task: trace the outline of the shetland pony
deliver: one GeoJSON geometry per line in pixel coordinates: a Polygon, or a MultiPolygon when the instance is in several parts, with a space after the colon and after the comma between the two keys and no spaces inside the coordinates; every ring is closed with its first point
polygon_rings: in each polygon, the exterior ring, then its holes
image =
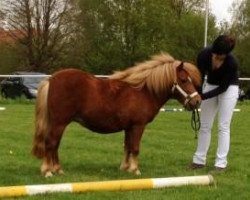
{"type": "Polygon", "coordinates": [[[161,54],[152,57],[152,59],[138,64],[123,71],[116,72],[106,79],[102,79],[83,71],[75,69],[67,69],[56,72],[49,78],[40,84],[36,101],[35,114],[35,130],[32,153],[38,158],[43,160],[41,167],[41,173],[46,177],[51,176],[55,173],[63,173],[62,169],[59,162],[58,150],[63,133],[66,127],[70,122],[74,121],[91,130],[98,133],[105,134],[116,132],[123,130],[125,134],[124,141],[124,157],[120,165],[120,169],[139,175],[140,173],[138,162],[139,148],[140,142],[145,126],[154,119],[162,106],[171,98],[175,98],[185,106],[188,110],[192,110],[198,107],[201,101],[200,95],[196,92],[196,87],[200,85],[200,74],[195,65],[177,60],[168,54],[161,54]]]}

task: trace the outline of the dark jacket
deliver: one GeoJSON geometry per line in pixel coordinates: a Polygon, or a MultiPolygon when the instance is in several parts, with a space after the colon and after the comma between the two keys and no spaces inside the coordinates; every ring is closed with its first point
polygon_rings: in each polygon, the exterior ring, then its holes
{"type": "Polygon", "coordinates": [[[201,73],[202,77],[202,82],[204,82],[204,78],[206,74],[207,76],[207,83],[214,85],[217,85],[218,87],[212,90],[205,93],[201,93],[201,95],[202,99],[206,99],[211,98],[225,92],[230,85],[239,85],[238,64],[238,63],[234,56],[230,53],[227,55],[221,67],[217,69],[213,70],[212,69],[212,54],[211,47],[207,47],[200,52],[197,58],[197,65],[201,73]]]}

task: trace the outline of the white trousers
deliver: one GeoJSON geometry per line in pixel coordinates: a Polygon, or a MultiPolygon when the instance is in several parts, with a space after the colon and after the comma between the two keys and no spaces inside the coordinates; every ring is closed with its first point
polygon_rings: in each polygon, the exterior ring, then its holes
{"type": "MultiPolygon", "coordinates": [[[[230,125],[234,109],[237,102],[238,97],[239,93],[239,87],[236,85],[231,85],[225,92],[215,97],[202,101],[201,106],[201,111],[200,115],[201,125],[198,137],[198,143],[196,151],[193,157],[193,162],[199,164],[206,165],[206,159],[208,150],[210,145],[211,137],[211,131],[216,114],[218,113],[218,143],[215,162],[214,166],[224,168],[227,166],[227,156],[229,151],[230,141],[230,125]]],[[[209,91],[219,86],[211,85],[206,83],[206,84],[203,90],[204,92],[209,91]]]]}

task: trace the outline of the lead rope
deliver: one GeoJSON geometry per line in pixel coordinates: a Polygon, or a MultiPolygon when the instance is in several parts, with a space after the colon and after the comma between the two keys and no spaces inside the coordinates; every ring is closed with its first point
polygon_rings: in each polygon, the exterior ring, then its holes
{"type": "Polygon", "coordinates": [[[200,128],[200,117],[198,109],[194,109],[192,112],[191,122],[191,126],[195,133],[195,139],[199,138],[198,137],[198,132],[200,128]]]}

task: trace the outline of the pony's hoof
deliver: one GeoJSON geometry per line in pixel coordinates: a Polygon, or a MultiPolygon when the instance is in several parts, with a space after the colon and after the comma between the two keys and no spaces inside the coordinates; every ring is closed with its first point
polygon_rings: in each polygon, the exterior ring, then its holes
{"type": "Polygon", "coordinates": [[[53,176],[53,173],[50,171],[48,171],[44,174],[45,178],[48,178],[53,176]]]}
{"type": "Polygon", "coordinates": [[[60,165],[58,164],[57,164],[53,166],[53,170],[51,171],[55,174],[59,174],[58,175],[64,174],[64,173],[60,165]]]}
{"type": "Polygon", "coordinates": [[[135,175],[141,175],[141,174],[140,170],[136,168],[137,169],[131,169],[131,168],[127,170],[129,172],[134,174],[135,175]]]}
{"type": "Polygon", "coordinates": [[[120,170],[123,171],[127,171],[129,167],[129,165],[127,164],[121,164],[120,166],[120,170]]]}
{"type": "Polygon", "coordinates": [[[142,174],[141,173],[139,169],[138,169],[134,171],[134,174],[138,176],[142,174]]]}
{"type": "Polygon", "coordinates": [[[57,171],[57,174],[62,175],[64,175],[64,171],[61,169],[57,171]]]}
{"type": "Polygon", "coordinates": [[[56,168],[58,169],[54,169],[53,172],[55,174],[61,175],[65,173],[64,172],[61,168],[56,168]]]}

